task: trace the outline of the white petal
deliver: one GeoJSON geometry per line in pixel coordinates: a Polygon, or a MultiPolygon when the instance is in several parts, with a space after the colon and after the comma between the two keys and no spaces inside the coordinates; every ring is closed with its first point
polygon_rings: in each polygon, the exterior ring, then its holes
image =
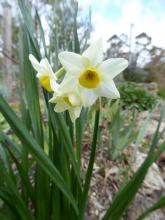
{"type": "Polygon", "coordinates": [[[99,91],[100,95],[101,96],[109,98],[114,99],[120,98],[120,94],[118,90],[115,85],[114,81],[112,80],[107,83],[101,83],[98,93],[99,91]]]}
{"type": "Polygon", "coordinates": [[[72,121],[73,123],[80,115],[81,111],[81,107],[79,107],[75,108],[69,109],[69,114],[72,121]]]}
{"type": "Polygon", "coordinates": [[[56,79],[56,76],[55,76],[51,67],[47,59],[48,58],[43,58],[40,63],[37,60],[31,53],[29,56],[29,60],[30,60],[34,68],[38,73],[37,72],[37,77],[40,77],[44,75],[48,75],[53,78],[56,79]]]}
{"type": "Polygon", "coordinates": [[[51,76],[56,78],[56,76],[55,76],[51,67],[47,59],[48,58],[43,58],[40,63],[41,67],[42,65],[43,70],[42,71],[43,73],[51,76]]]}
{"type": "Polygon", "coordinates": [[[127,68],[128,64],[128,61],[126,59],[122,58],[112,58],[114,59],[109,59],[105,61],[100,65],[98,69],[100,73],[101,73],[104,78],[104,80],[112,80],[112,79],[126,68],[127,68]]]}
{"type": "Polygon", "coordinates": [[[89,59],[90,61],[90,65],[94,67],[98,65],[102,62],[103,58],[103,49],[102,40],[100,39],[98,40],[84,51],[82,55],[83,56],[89,59]]]}
{"type": "Polygon", "coordinates": [[[78,82],[77,78],[73,76],[68,76],[67,73],[63,80],[61,84],[60,83],[59,92],[62,93],[67,93],[75,91],[77,88],[78,82]]]}
{"type": "Polygon", "coordinates": [[[80,95],[82,100],[83,106],[86,106],[84,107],[90,106],[97,100],[98,96],[96,93],[97,92],[93,89],[85,89],[81,87],[80,91],[80,95]]]}
{"type": "Polygon", "coordinates": [[[40,72],[42,69],[40,64],[35,57],[31,54],[29,54],[29,59],[32,65],[37,72],[40,72]]]}
{"type": "Polygon", "coordinates": [[[81,101],[79,96],[75,93],[70,93],[68,96],[69,100],[73,106],[77,106],[81,105],[81,101]]]}
{"type": "Polygon", "coordinates": [[[51,88],[54,92],[58,92],[59,86],[60,86],[56,81],[55,79],[50,79],[50,84],[51,88]]]}
{"type": "Polygon", "coordinates": [[[59,59],[61,63],[65,69],[67,71],[77,75],[80,75],[85,68],[88,64],[88,59],[84,58],[80,55],[72,52],[61,52],[58,57],[59,57],[59,59]]]}
{"type": "Polygon", "coordinates": [[[68,109],[68,106],[64,103],[66,102],[60,102],[56,104],[54,110],[56,112],[63,112],[68,109]]]}

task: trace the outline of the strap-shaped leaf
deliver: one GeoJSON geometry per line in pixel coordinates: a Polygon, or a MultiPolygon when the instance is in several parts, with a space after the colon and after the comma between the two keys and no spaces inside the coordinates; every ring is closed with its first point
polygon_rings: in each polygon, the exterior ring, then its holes
{"type": "Polygon", "coordinates": [[[72,145],[71,139],[70,137],[68,128],[66,123],[63,117],[62,116],[62,115],[54,113],[56,114],[56,119],[58,123],[59,127],[62,131],[64,138],[64,145],[67,153],[70,159],[73,166],[73,168],[77,177],[77,178],[79,182],[80,185],[80,175],[77,162],[76,161],[75,156],[72,145]]]}
{"type": "MultiPolygon", "coordinates": [[[[0,198],[4,201],[8,208],[7,211],[10,213],[6,213],[9,214],[10,218],[9,216],[8,219],[5,213],[4,216],[3,215],[4,219],[5,220],[11,220],[11,219],[15,220],[19,219],[19,215],[17,211],[17,207],[15,207],[15,200],[13,204],[13,199],[12,201],[11,196],[9,192],[6,188],[2,187],[0,187],[0,198]],[[11,212],[9,212],[10,210],[11,212]]],[[[2,219],[0,214],[0,219],[3,220],[3,217],[2,219]]]]}
{"type": "Polygon", "coordinates": [[[31,43],[33,45],[33,49],[37,58],[40,58],[40,53],[38,45],[35,36],[34,38],[35,28],[34,22],[32,16],[31,16],[27,6],[27,4],[25,4],[25,0],[18,0],[19,7],[21,11],[21,13],[23,17],[24,23],[24,27],[26,31],[27,32],[28,32],[31,43]]]}
{"type": "Polygon", "coordinates": [[[59,172],[48,157],[44,152],[39,145],[29,133],[28,131],[23,125],[12,109],[9,106],[1,95],[0,96],[0,110],[10,125],[13,130],[19,138],[25,145],[29,151],[35,158],[39,165],[45,172],[53,181],[59,188],[64,194],[66,196],[73,206],[76,212],[78,213],[78,211],[76,203],[73,197],[64,180],[59,172]]]}
{"type": "Polygon", "coordinates": [[[86,207],[88,197],[88,193],[92,176],[93,169],[95,157],[96,153],[97,141],[99,125],[100,110],[96,110],[95,117],[94,127],[93,134],[93,138],[91,148],[90,158],[89,161],[86,175],[85,180],[84,186],[82,194],[81,201],[79,205],[80,207],[80,211],[79,220],[83,220],[84,219],[84,215],[86,207]]]}
{"type": "MultiPolygon", "coordinates": [[[[14,206],[16,210],[19,214],[21,219],[26,220],[34,220],[34,219],[31,212],[26,206],[18,190],[13,176],[10,175],[10,170],[6,170],[5,168],[6,163],[10,163],[9,162],[6,150],[0,145],[0,168],[2,179],[5,183],[4,186],[8,191],[10,195],[9,197],[12,202],[11,205],[13,208],[14,206]],[[3,156],[6,155],[5,157],[3,156]]],[[[5,190],[6,189],[2,190],[1,194],[3,194],[7,191],[5,190]]],[[[4,199],[3,196],[2,199],[4,199]]]]}
{"type": "Polygon", "coordinates": [[[5,146],[9,153],[12,159],[15,163],[20,176],[24,187],[26,187],[26,189],[34,204],[35,199],[34,192],[34,191],[31,184],[30,183],[28,176],[22,165],[16,157],[11,148],[15,148],[15,146],[11,140],[0,132],[0,136],[3,136],[5,140],[4,141],[2,144],[5,146]]]}
{"type": "Polygon", "coordinates": [[[78,37],[77,28],[77,20],[78,6],[78,2],[75,2],[74,5],[74,49],[76,53],[80,53],[80,46],[78,37]]]}
{"type": "MultiPolygon", "coordinates": [[[[24,19],[25,29],[25,30],[28,34],[29,46],[29,50],[34,52],[37,51],[36,54],[38,57],[40,53],[39,54],[37,43],[34,36],[34,23],[32,18],[26,5],[24,0],[18,0],[22,15],[24,19]],[[31,23],[32,27],[29,27],[31,23]]],[[[67,126],[63,118],[58,114],[56,118],[58,122],[59,128],[62,129],[65,141],[65,145],[66,151],[69,157],[73,167],[75,173],[79,183],[80,185],[80,174],[78,168],[78,167],[72,145],[67,126]]],[[[53,112],[54,114],[52,114],[52,108],[49,108],[48,104],[47,102],[47,106],[50,114],[51,120],[54,118],[55,113],[53,112]]],[[[47,95],[45,91],[44,92],[45,101],[48,102],[48,93],[47,95]]],[[[42,26],[40,26],[41,30],[42,33],[42,26]]]]}

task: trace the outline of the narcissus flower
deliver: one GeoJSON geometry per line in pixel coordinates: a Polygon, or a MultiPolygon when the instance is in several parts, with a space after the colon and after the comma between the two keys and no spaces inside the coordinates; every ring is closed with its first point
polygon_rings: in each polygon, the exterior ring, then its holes
{"type": "Polygon", "coordinates": [[[54,87],[56,85],[58,88],[58,84],[56,82],[57,79],[47,59],[48,58],[44,58],[39,62],[37,61],[35,57],[31,54],[29,56],[29,60],[30,60],[32,65],[37,72],[37,76],[39,79],[39,81],[42,86],[43,87],[49,92],[53,91],[52,90],[52,83],[54,87]]]}
{"type": "Polygon", "coordinates": [[[56,104],[54,109],[56,113],[57,112],[63,112],[66,110],[68,110],[71,120],[74,122],[76,118],[78,118],[80,114],[82,107],[82,103],[78,91],[77,93],[76,85],[74,85],[72,76],[71,78],[65,78],[60,85],[58,89],[57,90],[55,86],[53,89],[55,91],[53,97],[48,101],[56,104]]]}
{"type": "Polygon", "coordinates": [[[76,82],[78,86],[78,90],[84,106],[90,106],[95,102],[97,98],[102,96],[108,98],[115,99],[121,97],[115,85],[113,80],[115,76],[116,76],[128,66],[128,61],[123,58],[117,58],[109,59],[103,62],[103,48],[101,39],[84,51],[82,55],[77,54],[72,52],[61,52],[59,55],[59,59],[61,63],[66,71],[66,77],[73,76],[72,80],[76,82]]]}

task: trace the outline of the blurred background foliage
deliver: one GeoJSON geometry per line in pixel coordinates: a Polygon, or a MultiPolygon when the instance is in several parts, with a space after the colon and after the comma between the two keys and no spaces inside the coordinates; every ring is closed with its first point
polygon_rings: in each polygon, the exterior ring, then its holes
{"type": "MultiPolygon", "coordinates": [[[[92,29],[91,22],[91,12],[90,8],[87,16],[82,16],[81,8],[75,16],[75,7],[74,0],[66,0],[60,1],[48,0],[34,1],[28,0],[30,1],[26,1],[35,22],[35,35],[40,45],[39,46],[41,49],[41,53],[44,52],[44,46],[46,46],[46,48],[50,53],[46,55],[51,61],[51,63],[54,68],[54,70],[60,66],[57,55],[59,51],[64,50],[68,50],[72,51],[75,50],[75,45],[73,45],[74,37],[75,39],[74,32],[75,21],[78,29],[79,39],[82,52],[88,45],[88,41],[90,37],[90,33],[92,29]],[[40,28],[40,22],[42,23],[45,37],[45,45],[42,44],[40,28]],[[41,16],[41,20],[37,19],[41,16]],[[77,15],[77,22],[75,19],[77,15]]],[[[17,1],[12,2],[3,0],[1,2],[1,11],[0,34],[0,64],[1,68],[0,77],[1,81],[0,86],[0,92],[7,98],[9,98],[9,100],[18,99],[19,79],[20,79],[19,70],[19,61],[20,39],[21,28],[22,22],[20,16],[20,12],[18,6],[17,1]],[[4,84],[7,85],[8,89],[5,88],[4,84]]]]}
{"type": "MultiPolygon", "coordinates": [[[[125,33],[119,35],[115,34],[108,39],[109,45],[104,52],[105,58],[123,57],[129,60],[129,67],[116,79],[121,96],[120,101],[110,101],[104,98],[102,100],[102,118],[99,130],[99,145],[103,144],[109,159],[114,161],[123,159],[124,150],[128,148],[130,144],[134,143],[138,146],[143,144],[141,144],[150,116],[149,112],[155,107],[160,100],[165,98],[165,88],[164,90],[165,80],[164,74],[165,68],[165,49],[153,46],[151,37],[146,33],[139,33],[136,37],[135,47],[132,51],[131,46],[130,37],[125,33]],[[138,125],[138,114],[143,111],[147,111],[149,116],[147,116],[143,126],[138,125]],[[108,136],[108,141],[104,143],[103,137],[108,136]]],[[[28,50],[22,39],[26,40],[24,34],[23,23],[18,6],[16,1],[9,1],[1,0],[2,6],[1,14],[0,31],[0,91],[9,101],[11,107],[17,112],[19,116],[22,115],[22,120],[28,129],[33,131],[33,122],[37,121],[35,116],[40,117],[38,113],[34,114],[34,110],[29,100],[34,99],[32,92],[28,83],[35,82],[33,71],[27,64],[28,50]],[[26,60],[24,59],[23,52],[25,56],[26,60]],[[21,111],[17,111],[20,107],[21,111]]],[[[74,8],[77,7],[74,0],[38,0],[34,1],[30,0],[25,0],[29,8],[34,22],[34,37],[40,49],[41,57],[45,54],[50,61],[54,71],[60,67],[58,59],[58,53],[63,50],[68,50],[77,52],[81,52],[89,45],[92,28],[91,20],[92,12],[90,8],[86,17],[80,7],[78,11],[74,8]],[[75,33],[74,27],[77,26],[80,45],[79,49],[75,44],[77,35],[75,33]],[[42,23],[44,33],[43,33],[42,32],[40,22],[42,23]],[[43,39],[43,34],[45,37],[45,42],[43,39]]],[[[45,138],[49,136],[48,125],[48,118],[41,93],[39,93],[40,100],[35,103],[37,105],[41,104],[41,114],[44,124],[43,128],[45,138]]],[[[2,130],[18,144],[21,144],[15,137],[3,116],[0,114],[0,130],[2,130]]],[[[93,106],[88,112],[88,124],[86,128],[87,131],[92,127],[94,119],[94,110],[96,106],[93,106]]],[[[151,140],[147,140],[147,153],[150,145],[159,146],[158,141],[164,133],[155,131],[155,142],[153,145],[151,140]]],[[[89,144],[89,138],[92,132],[89,132],[87,138],[87,144],[89,144]]],[[[164,149],[164,145],[157,154],[159,156],[164,149]]],[[[122,207],[122,201],[126,207],[125,201],[120,199],[120,203],[122,207]]],[[[120,208],[118,200],[116,200],[116,206],[120,208]]],[[[33,29],[30,25],[28,29],[33,29]]],[[[126,196],[129,193],[125,192],[126,196]]],[[[157,159],[156,156],[153,161],[157,159]]]]}
{"type": "Polygon", "coordinates": [[[121,97],[122,104],[123,108],[136,109],[139,111],[145,111],[153,108],[155,105],[157,101],[157,96],[153,94],[152,94],[147,90],[141,86],[134,83],[126,82],[127,83],[122,83],[119,85],[119,89],[121,97]]]}
{"type": "MultiPolygon", "coordinates": [[[[116,79],[120,82],[127,81],[137,83],[145,83],[143,87],[146,87],[146,83],[156,82],[156,83],[151,93],[157,93],[159,97],[164,98],[165,96],[165,89],[164,91],[165,79],[164,75],[165,69],[165,52],[164,48],[158,48],[152,44],[152,38],[146,33],[140,33],[135,38],[135,45],[133,50],[130,39],[130,36],[125,33],[119,35],[115,34],[107,40],[108,44],[109,45],[105,51],[105,58],[119,57],[123,57],[129,60],[129,67],[116,79]]],[[[27,0],[30,10],[35,21],[35,34],[39,43],[40,41],[41,54],[44,49],[44,45],[42,45],[40,26],[39,22],[42,22],[45,36],[45,43],[46,47],[49,52],[48,56],[54,69],[60,66],[57,55],[60,50],[74,50],[73,40],[74,40],[75,7],[74,0],[36,0],[38,1],[27,0]],[[41,17],[41,21],[37,20],[39,15],[41,17]]],[[[21,22],[19,10],[15,0],[11,3],[10,1],[1,0],[0,44],[0,65],[1,69],[0,74],[0,92],[7,98],[13,101],[19,99],[20,78],[19,69],[19,55],[20,43],[19,38],[21,31],[21,22]],[[5,14],[8,14],[7,19],[6,18],[5,14]]],[[[91,18],[92,14],[90,7],[87,15],[83,14],[83,9],[79,8],[77,18],[77,23],[80,46],[80,50],[83,51],[89,45],[90,37],[92,30],[91,18]]],[[[146,97],[146,93],[144,93],[144,98],[146,97]]]]}

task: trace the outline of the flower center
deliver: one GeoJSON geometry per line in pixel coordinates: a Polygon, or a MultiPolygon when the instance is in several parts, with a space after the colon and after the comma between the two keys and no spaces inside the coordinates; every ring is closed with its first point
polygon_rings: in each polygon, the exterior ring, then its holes
{"type": "Polygon", "coordinates": [[[69,99],[68,97],[63,97],[63,99],[67,105],[71,107],[72,105],[72,104],[69,99]]]}
{"type": "Polygon", "coordinates": [[[52,91],[50,83],[50,78],[47,76],[41,76],[43,77],[39,77],[39,81],[42,86],[43,87],[49,92],[51,92],[52,91]]]}
{"type": "Polygon", "coordinates": [[[89,89],[96,88],[98,85],[100,81],[100,77],[98,71],[94,68],[87,68],[82,74],[79,78],[79,81],[80,85],[89,89]]]}

